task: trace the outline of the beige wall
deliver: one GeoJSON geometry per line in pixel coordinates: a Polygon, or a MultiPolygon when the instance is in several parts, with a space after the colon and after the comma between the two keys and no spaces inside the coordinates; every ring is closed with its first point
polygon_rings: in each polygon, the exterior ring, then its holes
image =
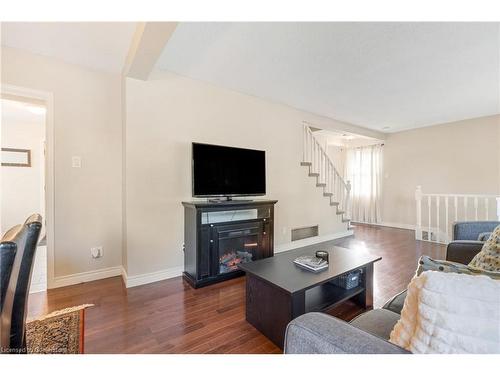
{"type": "Polygon", "coordinates": [[[122,265],[122,163],[121,82],[119,76],[93,71],[45,57],[39,56],[13,49],[2,47],[2,83],[39,90],[52,92],[54,97],[55,169],[55,276],[60,276],[122,265]],[[91,260],[90,247],[98,245],[104,246],[104,257],[97,260],[91,260]],[[82,169],[71,168],[71,158],[74,154],[82,157],[82,169]]]}
{"type": "Polygon", "coordinates": [[[191,200],[191,145],[193,141],[260,149],[266,150],[267,168],[267,198],[280,200],[276,206],[275,245],[290,243],[290,228],[319,223],[321,236],[346,230],[346,225],[342,224],[320,189],[315,186],[315,180],[307,176],[307,169],[300,166],[302,154],[302,120],[318,123],[328,120],[281,105],[168,73],[157,74],[148,82],[127,79],[126,178],[127,240],[128,275],[132,276],[177,267],[183,265],[183,209],[180,201],[191,200]]]}
{"type": "Polygon", "coordinates": [[[500,116],[491,116],[390,134],[385,141],[384,154],[384,169],[382,207],[382,221],[386,223],[414,225],[416,220],[414,194],[417,185],[421,185],[424,193],[445,193],[496,194],[500,193],[500,116]]]}

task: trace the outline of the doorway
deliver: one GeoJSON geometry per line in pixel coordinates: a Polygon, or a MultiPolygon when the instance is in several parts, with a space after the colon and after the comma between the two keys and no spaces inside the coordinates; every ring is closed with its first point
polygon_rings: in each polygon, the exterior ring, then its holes
{"type": "Polygon", "coordinates": [[[47,203],[47,138],[47,102],[42,98],[9,94],[2,86],[1,107],[1,125],[0,136],[1,152],[0,183],[0,232],[4,233],[13,226],[23,223],[32,213],[42,214],[43,224],[39,242],[35,256],[30,289],[30,293],[41,292],[47,290],[49,277],[49,256],[47,236],[48,232],[46,223],[47,203]]]}

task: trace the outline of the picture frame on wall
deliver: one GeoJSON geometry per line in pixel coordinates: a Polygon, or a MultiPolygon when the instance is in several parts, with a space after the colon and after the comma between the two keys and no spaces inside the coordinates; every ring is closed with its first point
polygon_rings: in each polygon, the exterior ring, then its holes
{"type": "Polygon", "coordinates": [[[12,167],[31,167],[31,150],[27,149],[7,148],[1,148],[1,166],[12,167]]]}

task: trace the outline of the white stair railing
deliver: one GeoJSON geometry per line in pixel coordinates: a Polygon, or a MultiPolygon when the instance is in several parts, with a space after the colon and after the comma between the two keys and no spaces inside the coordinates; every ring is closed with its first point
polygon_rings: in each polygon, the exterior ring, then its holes
{"type": "Polygon", "coordinates": [[[453,222],[459,221],[500,220],[500,195],[486,194],[424,194],[421,186],[417,186],[415,194],[416,208],[416,226],[415,235],[417,240],[421,240],[442,243],[448,243],[452,238],[451,230],[453,222]]]}
{"type": "Polygon", "coordinates": [[[345,222],[351,218],[350,199],[351,186],[349,181],[345,181],[337,170],[334,164],[314,135],[309,125],[303,124],[303,159],[301,165],[305,166],[309,166],[309,175],[317,178],[317,186],[323,188],[323,195],[330,198],[330,205],[337,206],[337,213],[342,215],[345,222]]]}

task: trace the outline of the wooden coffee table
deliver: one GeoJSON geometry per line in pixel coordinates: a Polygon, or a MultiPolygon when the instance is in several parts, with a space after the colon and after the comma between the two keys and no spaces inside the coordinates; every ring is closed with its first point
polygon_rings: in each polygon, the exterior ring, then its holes
{"type": "Polygon", "coordinates": [[[285,331],[288,323],[295,318],[307,312],[326,310],[349,299],[353,300],[364,308],[371,308],[373,304],[373,264],[382,258],[361,251],[332,246],[326,248],[319,245],[315,245],[281,253],[273,257],[243,264],[239,267],[246,272],[246,320],[277,345],[283,349],[285,331]],[[318,250],[325,250],[329,252],[329,268],[318,273],[314,273],[300,268],[293,263],[294,258],[303,255],[313,255],[318,250]],[[347,290],[330,283],[333,279],[356,269],[362,269],[362,276],[360,286],[347,290]]]}

